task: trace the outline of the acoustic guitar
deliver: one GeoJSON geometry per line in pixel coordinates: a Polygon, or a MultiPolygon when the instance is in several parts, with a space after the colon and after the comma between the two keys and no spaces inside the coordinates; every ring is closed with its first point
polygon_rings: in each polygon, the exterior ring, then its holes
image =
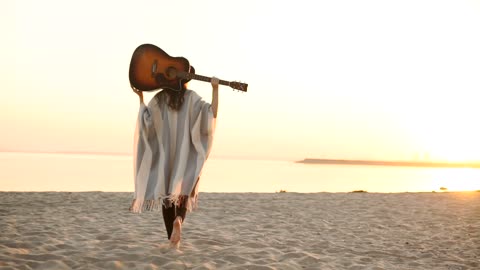
{"type": "MultiPolygon", "coordinates": [[[[180,91],[184,83],[192,79],[208,82],[211,82],[211,77],[202,76],[194,73],[187,59],[183,57],[173,57],[169,55],[157,46],[150,44],[143,44],[135,49],[130,62],[129,75],[130,84],[137,89],[143,91],[151,91],[159,89],[171,89],[176,91],[180,91]]],[[[236,82],[232,82],[223,80],[219,80],[219,84],[229,86],[234,89],[246,92],[248,84],[236,82]]]]}

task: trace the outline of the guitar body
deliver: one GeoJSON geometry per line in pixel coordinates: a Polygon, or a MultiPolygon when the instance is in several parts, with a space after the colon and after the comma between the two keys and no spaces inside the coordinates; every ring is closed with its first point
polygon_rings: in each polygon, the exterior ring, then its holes
{"type": "Polygon", "coordinates": [[[133,53],[130,64],[129,75],[130,84],[137,89],[143,91],[150,91],[167,88],[178,91],[182,90],[182,85],[189,79],[179,77],[177,73],[188,73],[190,66],[189,61],[183,57],[173,57],[169,55],[157,46],[150,44],[141,44],[133,53]]]}

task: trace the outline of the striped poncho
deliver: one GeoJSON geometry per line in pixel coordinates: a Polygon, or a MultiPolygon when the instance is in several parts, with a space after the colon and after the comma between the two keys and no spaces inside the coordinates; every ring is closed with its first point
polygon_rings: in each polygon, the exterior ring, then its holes
{"type": "Polygon", "coordinates": [[[135,212],[158,209],[166,198],[177,205],[181,197],[188,196],[187,208],[190,212],[197,206],[198,190],[198,181],[212,146],[215,122],[210,104],[206,102],[194,91],[186,90],[184,102],[179,111],[172,110],[160,97],[160,92],[149,102],[148,107],[141,103],[138,116],[134,142],[134,171],[135,189],[133,201],[130,210],[135,212]]]}

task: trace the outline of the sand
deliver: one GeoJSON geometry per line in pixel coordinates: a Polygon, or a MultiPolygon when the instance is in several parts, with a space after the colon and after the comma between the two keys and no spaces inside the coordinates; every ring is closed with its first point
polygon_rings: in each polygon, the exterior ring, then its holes
{"type": "Polygon", "coordinates": [[[0,197],[0,269],[480,269],[480,192],[460,193],[397,193],[387,194],[365,193],[318,193],[312,194],[288,193],[240,193],[236,194],[214,193],[201,193],[199,209],[186,216],[180,250],[170,249],[160,212],[133,214],[128,212],[131,193],[115,193],[93,192],[80,193],[58,192],[28,193],[1,192],[0,197]]]}

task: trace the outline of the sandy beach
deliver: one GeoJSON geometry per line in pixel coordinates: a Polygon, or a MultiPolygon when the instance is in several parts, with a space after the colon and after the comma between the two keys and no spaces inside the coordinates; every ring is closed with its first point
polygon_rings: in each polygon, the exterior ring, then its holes
{"type": "Polygon", "coordinates": [[[180,249],[176,250],[169,247],[160,211],[135,214],[127,212],[132,193],[86,192],[82,193],[60,192],[0,192],[0,269],[480,269],[480,192],[456,193],[206,193],[200,193],[200,204],[196,211],[187,215],[180,249]]]}

